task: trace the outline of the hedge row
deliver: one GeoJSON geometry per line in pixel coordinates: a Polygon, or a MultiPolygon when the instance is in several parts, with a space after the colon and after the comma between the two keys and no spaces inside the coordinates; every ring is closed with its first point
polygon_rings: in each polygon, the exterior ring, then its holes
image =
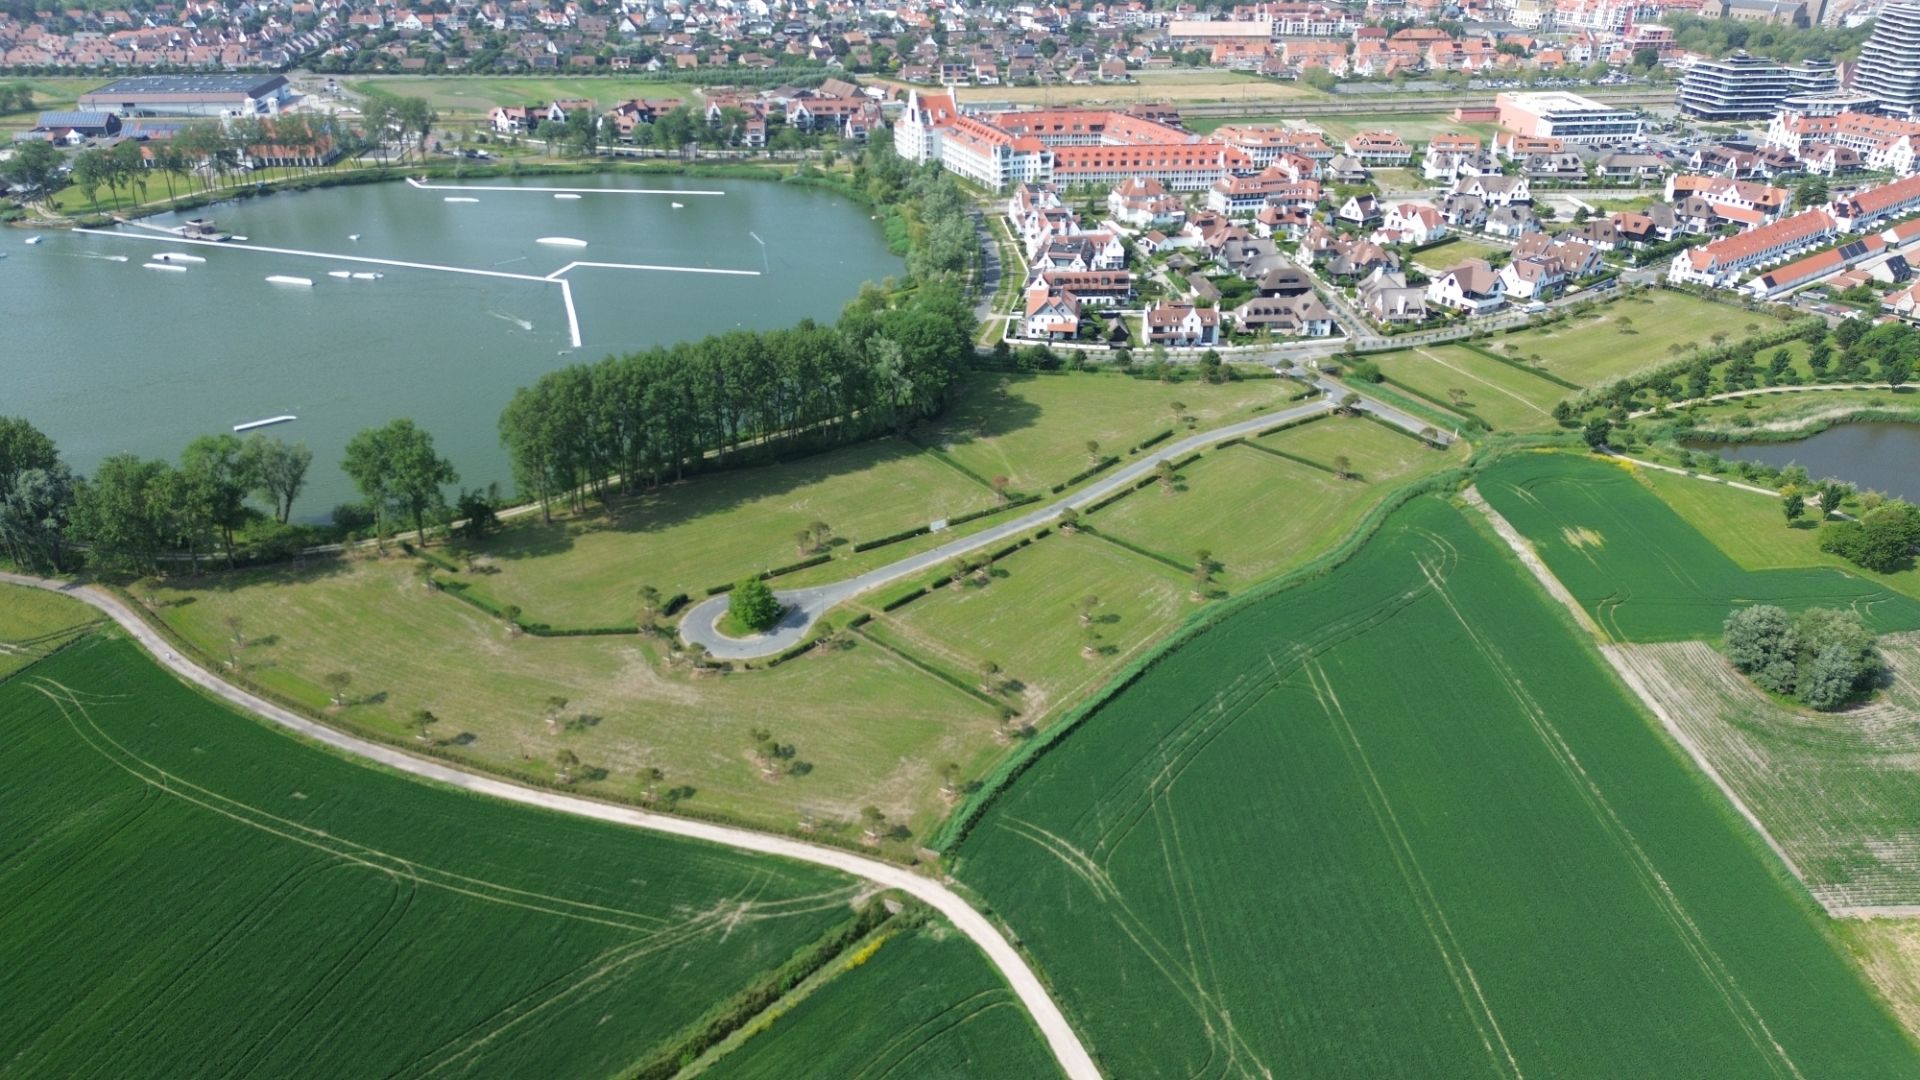
{"type": "Polygon", "coordinates": [[[876,635],[863,625],[857,632],[862,638],[889,652],[915,668],[996,709],[1011,709],[1007,703],[983,693],[974,685],[876,635]]]}
{"type": "Polygon", "coordinates": [[[1333,414],[1326,412],[1322,412],[1282,422],[1256,432],[1252,438],[1261,438],[1310,423],[1326,419],[1333,414]]]}
{"type": "Polygon", "coordinates": [[[1190,564],[1186,564],[1166,555],[1133,543],[1111,534],[1106,533],[1083,523],[1080,528],[1091,535],[1122,548],[1186,573],[1193,573],[1194,567],[1190,564]]]}
{"type": "MultiPolygon", "coordinates": [[[[1439,410],[1441,416],[1464,420],[1468,426],[1483,431],[1491,431],[1493,426],[1467,408],[1445,405],[1432,398],[1401,383],[1388,376],[1383,382],[1406,394],[1426,406],[1439,410]]],[[[1403,407],[1410,404],[1403,399],[1400,403],[1393,403],[1391,394],[1377,394],[1390,404],[1399,404],[1403,407]]],[[[1416,407],[1408,410],[1414,412],[1421,411],[1416,407]]]]}
{"type": "Polygon", "coordinates": [[[828,552],[823,552],[810,557],[765,571],[756,576],[761,580],[765,580],[781,576],[823,564],[831,561],[833,556],[828,552]]]}
{"type": "Polygon", "coordinates": [[[1003,503],[969,512],[947,519],[947,527],[952,527],[1018,507],[1027,505],[1040,500],[1041,496],[1033,494],[1012,498],[1003,503]]]}
{"type": "Polygon", "coordinates": [[[1523,363],[1511,357],[1502,355],[1473,342],[1460,342],[1461,346],[1479,355],[1543,379],[1567,389],[1578,392],[1587,389],[1582,385],[1565,379],[1546,371],[1523,363]]]}
{"type": "Polygon", "coordinates": [[[1111,467],[1119,461],[1119,457],[1111,456],[1105,456],[1093,465],[1072,476],[1065,481],[1053,485],[1050,489],[1051,493],[1058,494],[1078,484],[1111,467]]]}
{"type": "Polygon", "coordinates": [[[892,599],[883,604],[881,610],[885,612],[891,612],[913,601],[926,595],[929,590],[928,587],[922,586],[892,599]]]}
{"type": "Polygon", "coordinates": [[[899,532],[874,539],[853,544],[852,552],[858,553],[899,542],[930,533],[931,525],[922,525],[915,528],[899,532]]]}
{"type": "Polygon", "coordinates": [[[402,540],[399,545],[405,553],[422,559],[441,569],[456,573],[461,571],[462,567],[442,555],[424,548],[416,547],[412,542],[402,540]]]}
{"type": "Polygon", "coordinates": [[[1466,468],[1450,470],[1401,487],[1370,512],[1338,547],[1303,567],[1226,602],[1203,609],[1160,645],[1119,672],[1097,693],[999,763],[949,817],[927,846],[944,854],[950,853],[968,834],[991,803],[1049,749],[1168,656],[1223,619],[1290,587],[1323,575],[1347,562],[1373,535],[1391,513],[1423,493],[1456,490],[1476,465],[1471,461],[1466,468]]]}
{"type": "Polygon", "coordinates": [[[1249,448],[1281,458],[1298,464],[1331,474],[1335,471],[1328,466],[1309,459],[1257,443],[1248,442],[1244,444],[1249,448]]]}
{"type": "Polygon", "coordinates": [[[1132,452],[1142,452],[1170,438],[1174,433],[1173,429],[1166,429],[1148,438],[1134,447],[1132,452]]]}

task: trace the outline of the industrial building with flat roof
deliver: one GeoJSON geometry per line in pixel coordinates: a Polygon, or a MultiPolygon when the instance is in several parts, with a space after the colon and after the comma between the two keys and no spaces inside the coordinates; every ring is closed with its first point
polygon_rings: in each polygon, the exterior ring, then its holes
{"type": "Polygon", "coordinates": [[[1496,99],[1500,125],[1508,131],[1523,135],[1552,138],[1575,143],[1606,143],[1639,139],[1644,122],[1633,110],[1604,104],[1579,95],[1562,92],[1538,92],[1534,93],[1500,93],[1496,99]]]}
{"type": "Polygon", "coordinates": [[[85,111],[111,112],[123,116],[184,116],[273,115],[290,96],[290,88],[285,76],[252,74],[192,74],[184,75],[145,75],[121,79],[79,96],[78,109],[85,111]]]}

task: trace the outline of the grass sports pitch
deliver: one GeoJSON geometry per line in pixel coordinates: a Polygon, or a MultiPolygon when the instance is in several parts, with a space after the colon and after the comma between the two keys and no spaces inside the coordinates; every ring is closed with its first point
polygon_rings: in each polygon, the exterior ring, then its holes
{"type": "Polygon", "coordinates": [[[1920,629],[1920,602],[1835,567],[1812,567],[1751,571],[1742,568],[1679,516],[1627,469],[1595,459],[1565,454],[1533,454],[1512,457],[1488,468],[1477,482],[1482,495],[1532,544],[1558,578],[1612,637],[1622,641],[1666,641],[1717,638],[1729,610],[1741,604],[1773,603],[1794,611],[1816,606],[1852,608],[1879,632],[1920,629]]]}
{"type": "Polygon", "coordinates": [[[1912,1047],[1836,948],[1805,896],[1619,689],[1582,637],[1475,519],[1429,496],[1391,515],[1380,534],[1339,570],[1239,608],[1150,667],[1042,755],[987,809],[958,848],[958,874],[1016,929],[1113,1075],[1771,1077],[1908,1075],[1912,1047]]]}

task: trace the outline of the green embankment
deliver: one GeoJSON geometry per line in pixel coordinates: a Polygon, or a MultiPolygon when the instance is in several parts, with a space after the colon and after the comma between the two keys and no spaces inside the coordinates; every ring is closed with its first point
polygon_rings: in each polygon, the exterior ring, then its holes
{"type": "Polygon", "coordinates": [[[669,1074],[695,1025],[852,922],[859,883],[825,870],[513,807],[368,769],[249,721],[183,687],[122,638],[89,637],[0,684],[0,821],[0,1045],[8,1071],[24,1076],[394,1076],[596,1076],[669,1074]]]}
{"type": "Polygon", "coordinates": [[[1628,699],[1569,620],[1474,518],[1430,495],[1399,509],[1361,552],[1335,572],[1242,606],[1150,668],[1056,744],[991,804],[957,848],[957,874],[1015,929],[1112,1075],[1754,1077],[1911,1076],[1915,1051],[1836,948],[1805,896],[1628,699]]]}
{"type": "Polygon", "coordinates": [[[1838,568],[1813,566],[1753,571],[1744,569],[1646,488],[1626,469],[1588,458],[1557,454],[1513,456],[1489,468],[1477,482],[1482,493],[1533,545],[1559,579],[1613,637],[1626,641],[1662,641],[1717,638],[1730,608],[1745,603],[1772,603],[1794,610],[1817,606],[1853,608],[1877,631],[1920,629],[1920,602],[1838,568]]]}

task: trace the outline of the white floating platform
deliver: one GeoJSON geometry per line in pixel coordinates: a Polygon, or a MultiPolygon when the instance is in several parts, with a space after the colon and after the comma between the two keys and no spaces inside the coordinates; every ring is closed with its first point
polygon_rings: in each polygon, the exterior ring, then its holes
{"type": "Polygon", "coordinates": [[[470,197],[456,197],[451,196],[444,197],[443,201],[447,203],[476,203],[480,201],[478,198],[470,197]]]}
{"type": "Polygon", "coordinates": [[[152,256],[152,261],[161,262],[193,263],[197,264],[206,262],[205,258],[189,254],[170,251],[158,253],[152,256]]]}
{"type": "Polygon", "coordinates": [[[287,414],[236,425],[231,429],[237,433],[263,427],[296,420],[298,416],[287,414]]]}
{"type": "Polygon", "coordinates": [[[38,245],[44,242],[44,237],[36,235],[26,239],[25,243],[29,245],[38,245]]]}
{"type": "Polygon", "coordinates": [[[384,277],[384,274],[379,272],[352,272],[351,277],[355,280],[378,280],[384,277]]]}
{"type": "Polygon", "coordinates": [[[186,272],[187,266],[169,263],[153,262],[143,263],[143,268],[151,270],[178,272],[186,272]]]}
{"type": "Polygon", "coordinates": [[[582,195],[571,193],[555,193],[552,197],[558,200],[578,200],[582,198],[582,195]]]}
{"type": "Polygon", "coordinates": [[[536,242],[544,245],[579,248],[584,248],[588,246],[588,241],[567,237],[538,237],[536,242]]]}
{"type": "Polygon", "coordinates": [[[267,282],[279,285],[306,287],[312,287],[313,281],[309,278],[287,275],[272,275],[265,278],[267,282]]]}
{"type": "Polygon", "coordinates": [[[680,209],[684,208],[684,204],[677,202],[670,202],[670,207],[674,209],[680,209]]]}
{"type": "Polygon", "coordinates": [[[352,272],[343,270],[327,271],[328,276],[339,279],[350,279],[352,276],[352,272]]]}

